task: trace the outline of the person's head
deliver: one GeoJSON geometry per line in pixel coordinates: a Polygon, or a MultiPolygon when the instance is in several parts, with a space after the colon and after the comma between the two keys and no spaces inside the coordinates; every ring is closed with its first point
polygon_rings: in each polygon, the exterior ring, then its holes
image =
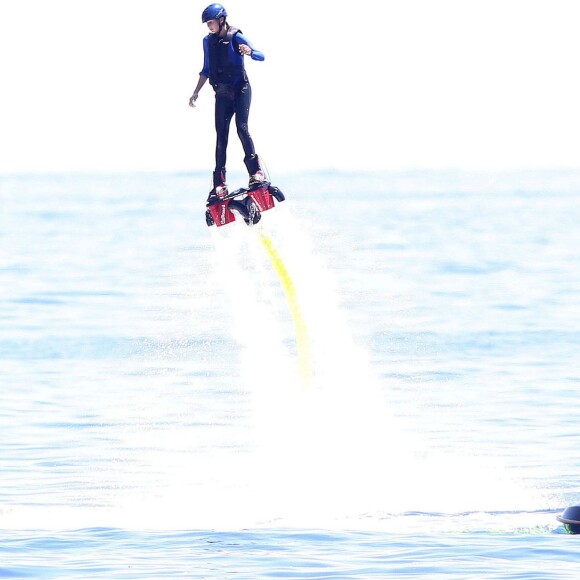
{"type": "Polygon", "coordinates": [[[211,34],[220,33],[225,23],[226,23],[227,13],[226,9],[220,4],[215,3],[208,6],[202,13],[202,22],[207,24],[211,34]]]}

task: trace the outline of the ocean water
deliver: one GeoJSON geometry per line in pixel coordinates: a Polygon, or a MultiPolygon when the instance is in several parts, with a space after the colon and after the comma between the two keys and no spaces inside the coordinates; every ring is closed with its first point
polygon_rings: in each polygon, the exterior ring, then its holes
{"type": "Polygon", "coordinates": [[[580,573],[580,538],[566,534],[555,518],[566,506],[580,504],[579,356],[580,342],[580,172],[517,173],[418,172],[379,174],[324,173],[301,176],[284,175],[276,181],[288,198],[253,228],[238,222],[223,228],[207,228],[203,215],[208,176],[188,174],[0,176],[0,578],[577,578],[580,573]]]}

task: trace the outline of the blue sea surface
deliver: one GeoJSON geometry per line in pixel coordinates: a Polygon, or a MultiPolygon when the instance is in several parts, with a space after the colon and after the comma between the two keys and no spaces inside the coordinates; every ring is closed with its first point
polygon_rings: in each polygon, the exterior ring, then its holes
{"type": "Polygon", "coordinates": [[[204,215],[208,176],[192,174],[0,176],[0,578],[420,578],[576,578],[580,575],[579,538],[566,533],[555,517],[568,505],[580,504],[580,397],[580,173],[572,171],[510,173],[426,172],[359,174],[333,172],[281,176],[275,181],[288,197],[251,229],[240,221],[222,228],[207,228],[204,215]]]}

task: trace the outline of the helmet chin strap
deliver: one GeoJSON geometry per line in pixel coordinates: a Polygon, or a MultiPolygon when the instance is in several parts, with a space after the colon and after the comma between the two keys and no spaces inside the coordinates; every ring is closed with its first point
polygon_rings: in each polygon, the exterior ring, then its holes
{"type": "Polygon", "coordinates": [[[218,35],[221,35],[221,33],[223,29],[226,24],[226,20],[225,17],[219,17],[221,18],[218,20],[219,24],[219,28],[218,35]],[[223,18],[223,22],[222,23],[222,18],[223,18]]]}

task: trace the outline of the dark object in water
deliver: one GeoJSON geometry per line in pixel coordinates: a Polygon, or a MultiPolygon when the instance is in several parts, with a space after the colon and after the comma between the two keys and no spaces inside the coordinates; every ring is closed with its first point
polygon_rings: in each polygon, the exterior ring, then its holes
{"type": "Polygon", "coordinates": [[[555,518],[559,521],[564,524],[566,531],[571,534],[580,534],[580,506],[571,506],[566,508],[563,513],[555,518]]]}

